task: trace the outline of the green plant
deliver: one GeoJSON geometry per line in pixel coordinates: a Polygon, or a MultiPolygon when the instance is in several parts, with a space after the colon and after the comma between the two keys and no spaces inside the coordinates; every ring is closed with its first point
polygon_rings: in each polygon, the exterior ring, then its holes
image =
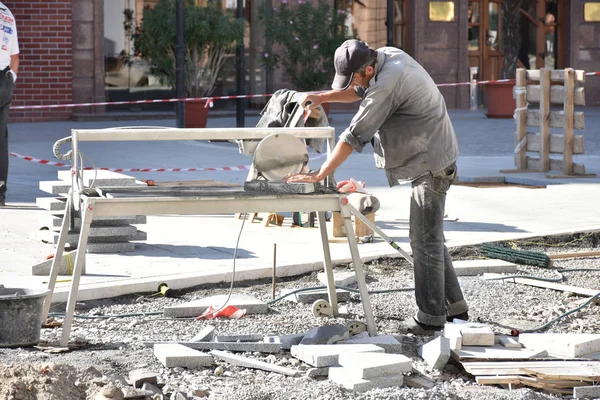
{"type": "MultiPolygon", "coordinates": [[[[233,46],[243,38],[243,22],[234,18],[229,11],[223,9],[221,0],[210,2],[205,6],[197,6],[193,0],[186,0],[184,17],[185,67],[185,92],[187,97],[198,97],[210,95],[214,89],[216,79],[223,66],[227,54],[233,46]]],[[[125,12],[125,28],[132,40],[134,51],[133,56],[150,61],[150,71],[164,84],[175,87],[176,71],[175,55],[176,51],[176,0],[160,0],[154,8],[144,8],[142,21],[138,26],[134,26],[130,10],[125,12]]]]}
{"type": "Polygon", "coordinates": [[[272,71],[281,64],[286,74],[290,79],[295,89],[302,91],[322,89],[331,82],[334,72],[333,58],[336,48],[350,37],[345,22],[347,14],[345,10],[336,10],[328,5],[327,1],[318,1],[315,6],[308,0],[299,0],[293,5],[288,4],[287,0],[282,0],[281,6],[277,8],[264,4],[261,8],[259,17],[265,29],[265,38],[268,44],[262,51],[262,63],[267,70],[272,71]],[[273,50],[274,44],[280,50],[277,55],[273,50]]]}

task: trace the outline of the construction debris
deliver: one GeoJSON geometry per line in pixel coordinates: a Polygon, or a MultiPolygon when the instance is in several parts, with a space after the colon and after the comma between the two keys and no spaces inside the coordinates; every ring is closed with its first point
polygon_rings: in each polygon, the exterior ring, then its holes
{"type": "Polygon", "coordinates": [[[265,371],[274,372],[289,376],[296,376],[300,375],[300,371],[260,361],[218,350],[213,350],[209,353],[221,360],[228,362],[230,364],[242,367],[265,370],[265,371]]]}

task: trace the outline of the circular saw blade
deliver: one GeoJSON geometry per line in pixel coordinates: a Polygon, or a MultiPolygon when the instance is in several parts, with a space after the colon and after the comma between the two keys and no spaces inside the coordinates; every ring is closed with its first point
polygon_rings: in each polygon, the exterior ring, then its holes
{"type": "Polygon", "coordinates": [[[275,133],[264,138],[257,146],[254,153],[254,166],[257,172],[269,181],[281,181],[287,175],[291,173],[300,173],[308,161],[308,155],[305,144],[302,140],[292,135],[284,133],[275,133]]]}

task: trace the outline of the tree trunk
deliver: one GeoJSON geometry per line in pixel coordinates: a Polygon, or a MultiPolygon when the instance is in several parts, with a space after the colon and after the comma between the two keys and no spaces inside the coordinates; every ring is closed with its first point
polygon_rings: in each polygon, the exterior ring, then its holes
{"type": "Polygon", "coordinates": [[[518,10],[522,7],[523,0],[505,0],[502,4],[503,17],[502,22],[503,40],[504,60],[502,72],[502,79],[508,79],[515,78],[516,74],[518,54],[519,54],[521,43],[520,20],[521,16],[518,10]]]}

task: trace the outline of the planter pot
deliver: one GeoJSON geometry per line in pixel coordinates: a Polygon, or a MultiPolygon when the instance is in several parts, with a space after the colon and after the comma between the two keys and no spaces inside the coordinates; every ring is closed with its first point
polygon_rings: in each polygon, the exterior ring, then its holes
{"type": "Polygon", "coordinates": [[[516,101],[513,97],[513,92],[514,82],[498,82],[485,85],[485,89],[486,93],[487,117],[492,118],[512,118],[516,107],[516,101]]]}
{"type": "Polygon", "coordinates": [[[206,100],[197,100],[193,101],[189,101],[185,102],[185,121],[184,119],[185,128],[205,128],[206,126],[209,108],[204,106],[206,105],[206,100]]]}

